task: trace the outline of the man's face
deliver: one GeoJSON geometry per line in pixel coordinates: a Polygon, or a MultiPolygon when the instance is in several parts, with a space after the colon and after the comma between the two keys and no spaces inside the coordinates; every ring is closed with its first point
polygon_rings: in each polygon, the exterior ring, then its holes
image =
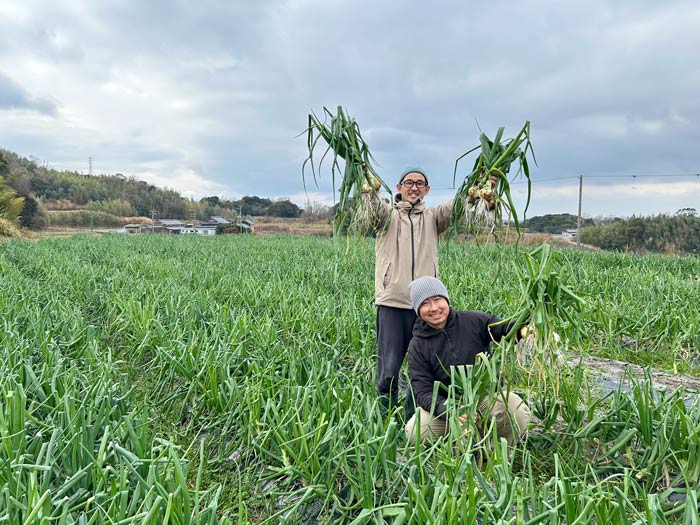
{"type": "Polygon", "coordinates": [[[427,299],[420,305],[418,313],[421,318],[433,328],[442,330],[445,326],[449,312],[449,303],[443,296],[434,296],[427,299]]]}
{"type": "Polygon", "coordinates": [[[423,174],[416,172],[411,172],[406,175],[401,183],[397,184],[397,190],[400,194],[403,201],[407,201],[414,205],[428,194],[430,187],[426,184],[426,180],[423,174]]]}

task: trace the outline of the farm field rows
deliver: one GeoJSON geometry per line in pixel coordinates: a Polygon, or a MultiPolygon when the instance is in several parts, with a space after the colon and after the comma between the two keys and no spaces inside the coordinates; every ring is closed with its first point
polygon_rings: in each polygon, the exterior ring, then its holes
{"type": "MultiPolygon", "coordinates": [[[[464,372],[455,395],[469,408],[503,376],[530,399],[537,422],[523,443],[512,450],[473,429],[453,428],[451,436],[427,448],[404,440],[401,411],[384,418],[375,393],[375,314],[373,302],[373,240],[356,240],[351,247],[322,237],[208,237],[108,236],[0,243],[0,523],[91,524],[113,523],[182,524],[247,523],[699,523],[698,484],[700,477],[700,402],[681,393],[655,393],[649,381],[634,381],[631,389],[604,396],[581,367],[554,369],[558,392],[539,388],[506,345],[492,359],[464,372]]],[[[700,259],[693,257],[646,256],[563,250],[562,278],[586,299],[578,330],[562,321],[556,330],[573,350],[695,376],[700,375],[700,259]]],[[[504,317],[512,315],[519,295],[518,272],[523,256],[513,248],[452,243],[441,247],[441,274],[456,308],[485,310],[504,317]]]]}

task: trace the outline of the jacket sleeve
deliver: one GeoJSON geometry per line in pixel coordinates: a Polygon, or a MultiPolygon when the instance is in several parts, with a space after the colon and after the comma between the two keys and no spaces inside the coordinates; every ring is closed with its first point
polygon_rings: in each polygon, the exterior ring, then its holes
{"type": "Polygon", "coordinates": [[[364,221],[378,231],[386,227],[389,221],[391,211],[391,206],[382,199],[378,192],[371,192],[362,193],[362,205],[364,213],[364,221]]]}
{"type": "Polygon", "coordinates": [[[433,403],[433,392],[435,380],[434,373],[430,362],[423,354],[420,350],[420,346],[413,339],[409,345],[408,354],[408,368],[411,387],[417,405],[436,416],[440,417],[444,417],[446,410],[445,403],[446,399],[438,392],[435,402],[435,408],[431,411],[433,403]]]}
{"type": "Polygon", "coordinates": [[[450,225],[451,213],[454,200],[453,198],[448,201],[440,204],[433,207],[433,211],[437,226],[438,234],[444,233],[450,225]]]}
{"type": "MultiPolygon", "coordinates": [[[[434,212],[437,225],[438,234],[444,233],[451,225],[452,221],[452,210],[454,202],[454,198],[448,201],[433,207],[434,212]]],[[[463,205],[465,210],[469,207],[466,197],[463,201],[463,205]]]]}

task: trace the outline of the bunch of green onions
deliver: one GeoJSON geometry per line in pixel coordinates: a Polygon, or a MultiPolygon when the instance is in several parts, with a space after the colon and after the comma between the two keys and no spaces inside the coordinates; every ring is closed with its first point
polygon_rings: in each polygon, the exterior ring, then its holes
{"type": "Polygon", "coordinates": [[[517,211],[512,200],[508,176],[512,164],[518,161],[519,167],[516,177],[522,172],[527,180],[527,200],[524,211],[528,209],[531,192],[531,181],[527,156],[528,150],[536,163],[530,139],[530,122],[526,121],[524,125],[514,138],[503,140],[504,127],[499,128],[493,140],[484,133],[480,133],[480,144],[460,156],[455,162],[453,184],[455,184],[459,161],[476,150],[481,150],[471,170],[465,178],[456,193],[452,211],[452,224],[456,225],[461,217],[465,216],[468,225],[476,229],[487,229],[492,231],[496,225],[502,225],[504,208],[512,218],[518,235],[520,235],[520,226],[517,211]],[[492,183],[492,177],[496,178],[495,187],[492,183]]]}
{"type": "Polygon", "coordinates": [[[556,325],[566,323],[570,332],[580,332],[583,326],[579,316],[586,301],[564,282],[561,269],[562,265],[557,252],[552,252],[549,244],[544,243],[532,251],[524,252],[524,267],[520,269],[519,279],[520,287],[520,300],[517,312],[512,318],[516,321],[510,335],[525,325],[521,334],[524,338],[520,345],[519,362],[527,364],[528,373],[536,384],[552,387],[558,392],[558,370],[560,366],[559,345],[559,337],[555,330],[556,325]]]}
{"type": "Polygon", "coordinates": [[[338,193],[337,209],[334,220],[334,235],[341,233],[354,224],[359,224],[359,218],[363,218],[362,201],[362,187],[368,185],[370,191],[377,193],[382,186],[391,194],[391,190],[377,173],[372,164],[374,160],[367,144],[362,137],[359,126],[356,121],[339,106],[335,115],[324,106],[324,120],[320,120],[314,113],[309,114],[307,132],[308,155],[302,166],[302,175],[306,189],[305,167],[310,164],[314,180],[318,187],[317,171],[320,173],[322,163],[328,153],[332,152],[332,180],[334,195],[336,188],[336,172],[341,170],[339,158],[344,161],[343,173],[338,193]],[[321,137],[325,142],[325,147],[320,159],[315,163],[314,152],[321,137]]]}

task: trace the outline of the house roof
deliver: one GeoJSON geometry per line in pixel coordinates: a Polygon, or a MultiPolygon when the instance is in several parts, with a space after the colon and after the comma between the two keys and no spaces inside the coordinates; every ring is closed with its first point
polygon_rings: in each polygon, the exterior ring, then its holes
{"type": "Polygon", "coordinates": [[[177,219],[159,219],[155,222],[166,226],[183,226],[184,224],[181,220],[177,219]]]}

